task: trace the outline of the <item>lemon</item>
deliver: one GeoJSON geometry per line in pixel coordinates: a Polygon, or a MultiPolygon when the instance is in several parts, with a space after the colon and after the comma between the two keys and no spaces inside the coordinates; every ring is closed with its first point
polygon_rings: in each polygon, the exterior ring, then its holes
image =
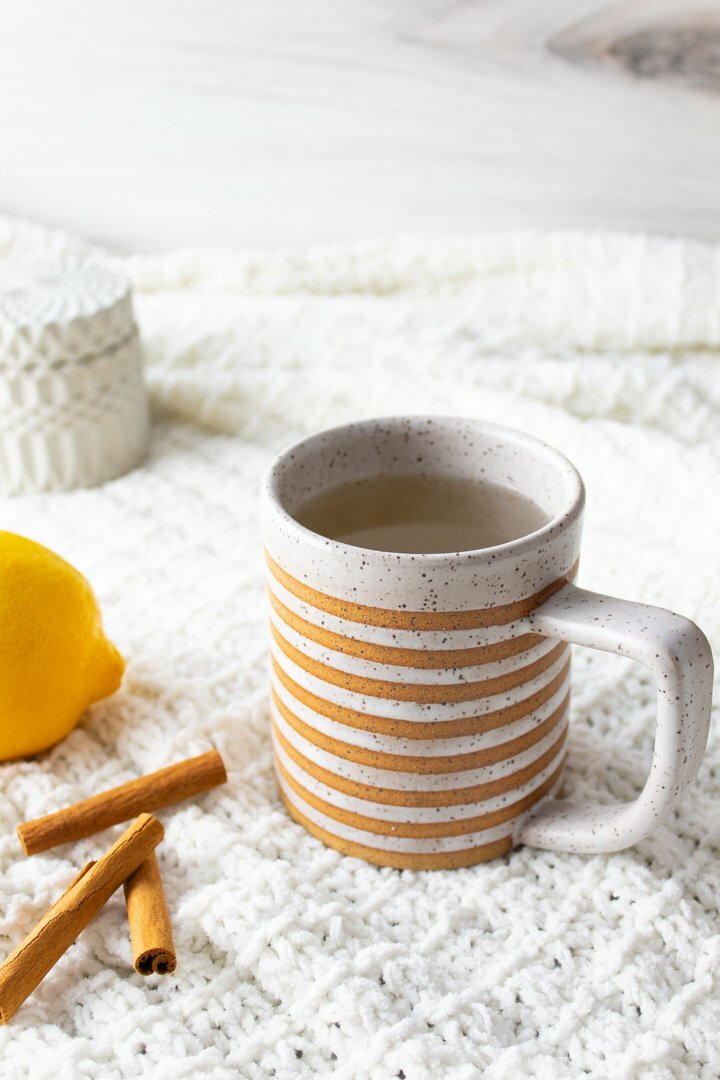
{"type": "Polygon", "coordinates": [[[71,731],[89,705],[113,693],[119,687],[125,665],[119,653],[104,634],[98,602],[87,580],[72,566],[50,550],[26,538],[0,530],[0,761],[35,754],[53,745],[71,731]]]}

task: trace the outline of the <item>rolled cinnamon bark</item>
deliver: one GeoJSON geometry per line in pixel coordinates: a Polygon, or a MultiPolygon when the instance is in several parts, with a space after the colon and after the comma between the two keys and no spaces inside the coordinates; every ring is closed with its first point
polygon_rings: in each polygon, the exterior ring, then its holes
{"type": "Polygon", "coordinates": [[[95,864],[95,860],[87,862],[73,879],[65,891],[64,896],[80,881],[95,864]]]}
{"type": "Polygon", "coordinates": [[[215,750],[205,754],[180,762],[77,803],[57,812],[20,825],[17,832],[26,855],[31,855],[65,843],[89,836],[103,829],[128,820],[143,812],[149,812],[178,802],[226,782],[227,774],[220,754],[215,750]]]}
{"type": "Polygon", "coordinates": [[[142,814],[97,862],[84,868],[75,880],[50,909],[25,939],[10,955],[0,967],[0,1023],[5,1024],[79,935],[112,894],[154,849],[165,833],[161,823],[148,814],[142,814]]]}
{"type": "Polygon", "coordinates": [[[124,883],[124,888],[133,953],[133,961],[136,972],[144,976],[152,974],[172,974],[176,968],[176,961],[171,924],[165,895],[156,855],[153,851],[124,883]]]}

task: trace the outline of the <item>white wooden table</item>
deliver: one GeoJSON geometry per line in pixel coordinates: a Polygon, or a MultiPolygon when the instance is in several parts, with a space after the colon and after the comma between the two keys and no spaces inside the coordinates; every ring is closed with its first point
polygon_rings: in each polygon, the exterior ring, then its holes
{"type": "Polygon", "coordinates": [[[579,226],[641,229],[720,240],[720,0],[627,0],[614,4],[588,0],[261,0],[128,0],[112,5],[85,0],[0,0],[0,210],[36,217],[126,247],[161,248],[187,243],[285,245],[403,232],[462,232],[520,226],[579,226]]]}

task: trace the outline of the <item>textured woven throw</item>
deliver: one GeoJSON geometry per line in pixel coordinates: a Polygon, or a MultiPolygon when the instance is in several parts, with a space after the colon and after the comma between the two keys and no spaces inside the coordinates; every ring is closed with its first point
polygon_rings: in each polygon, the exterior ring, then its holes
{"type": "MultiPolygon", "coordinates": [[[[259,478],[279,447],[307,432],[364,415],[428,411],[472,415],[525,429],[561,448],[579,466],[589,489],[581,585],[676,609],[700,622],[715,646],[720,643],[720,365],[720,251],[698,244],[620,235],[519,235],[372,243],[299,252],[190,251],[113,259],[133,280],[155,414],[151,454],[144,467],[99,489],[1,501],[0,527],[24,533],[57,550],[86,573],[99,595],[109,633],[129,661],[122,691],[92,709],[66,741],[34,761],[0,765],[0,956],[16,945],[83,863],[107,848],[114,831],[26,860],[14,834],[16,824],[215,745],[228,762],[229,785],[161,814],[167,833],[159,852],[180,958],[176,977],[143,979],[133,974],[122,892],[112,899],[0,1035],[0,1077],[75,1078],[321,1077],[423,1080],[717,1077],[720,1073],[720,862],[720,748],[715,730],[699,780],[667,824],[631,851],[583,858],[524,849],[476,868],[432,873],[380,869],[330,851],[286,817],[272,779],[267,701],[266,620],[257,510],[259,478]]],[[[654,690],[648,675],[631,661],[576,649],[567,795],[607,802],[632,798],[644,783],[654,738],[654,690]]],[[[0,259],[48,252],[95,257],[103,253],[61,233],[0,219],[0,259]]]]}

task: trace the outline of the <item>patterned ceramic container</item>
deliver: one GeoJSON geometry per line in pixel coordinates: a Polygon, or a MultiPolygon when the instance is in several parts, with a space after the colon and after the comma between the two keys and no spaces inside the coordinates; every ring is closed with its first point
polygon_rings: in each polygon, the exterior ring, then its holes
{"type": "Polygon", "coordinates": [[[670,612],[586,592],[572,584],[578,564],[584,492],[575,468],[559,452],[520,432],[472,420],[437,417],[397,417],[353,424],[318,434],[287,449],[272,466],[263,490],[264,524],[271,616],[273,742],[279,790],[292,817],[332,847],[378,864],[419,869],[465,866],[501,855],[518,843],[583,852],[615,850],[631,845],[658,825],[697,773],[707,739],[713,664],[707,640],[694,624],[670,612]],[[548,510],[552,520],[534,533],[499,546],[450,554],[386,554],[348,545],[313,534],[292,516],[311,496],[340,483],[379,474],[425,472],[494,481],[515,487],[548,510]],[[651,775],[638,801],[622,806],[580,806],[558,798],[565,758],[570,684],[570,641],[632,656],[653,669],[658,681],[658,729],[651,775]]]}
{"type": "Polygon", "coordinates": [[[19,494],[94,485],[116,477],[137,465],[147,451],[149,428],[141,345],[134,319],[129,283],[110,268],[98,265],[41,261],[0,266],[0,494],[19,494]]]}

